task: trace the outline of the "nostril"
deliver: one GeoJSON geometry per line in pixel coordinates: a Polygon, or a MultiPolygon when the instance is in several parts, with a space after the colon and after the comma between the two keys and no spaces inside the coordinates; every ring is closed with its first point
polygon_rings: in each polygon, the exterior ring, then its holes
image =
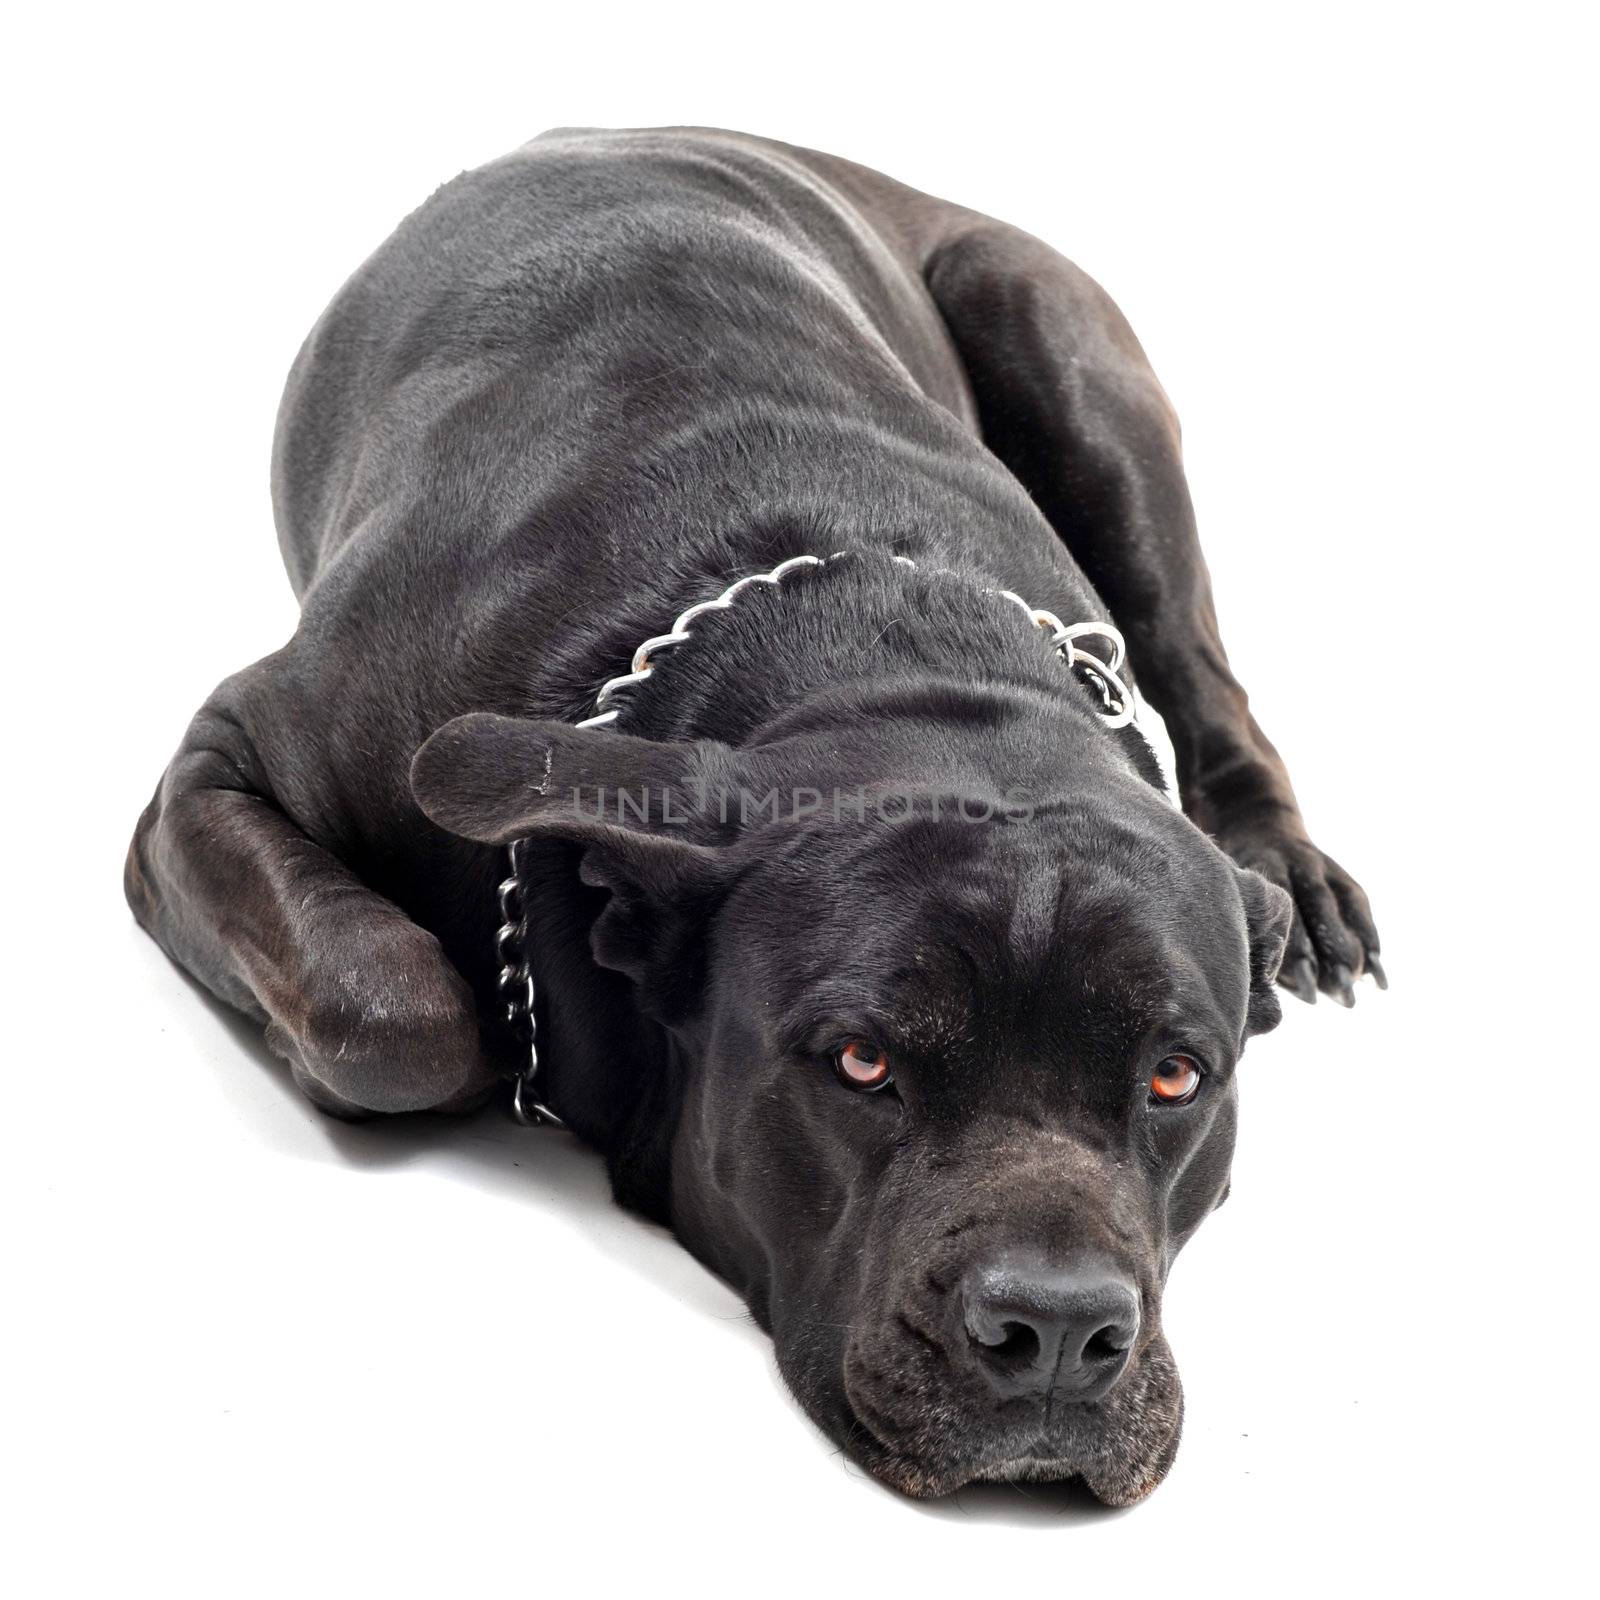
{"type": "Polygon", "coordinates": [[[1085,1363],[1101,1363],[1119,1359],[1126,1354],[1128,1347],[1124,1329],[1114,1324],[1103,1327],[1092,1334],[1083,1347],[1082,1358],[1085,1363]]]}
{"type": "Polygon", "coordinates": [[[1016,1321],[1002,1323],[995,1331],[999,1338],[986,1337],[976,1332],[971,1335],[988,1360],[1003,1368],[1012,1369],[1030,1366],[1038,1360],[1041,1352],[1041,1343],[1036,1329],[1027,1323],[1016,1321]]]}

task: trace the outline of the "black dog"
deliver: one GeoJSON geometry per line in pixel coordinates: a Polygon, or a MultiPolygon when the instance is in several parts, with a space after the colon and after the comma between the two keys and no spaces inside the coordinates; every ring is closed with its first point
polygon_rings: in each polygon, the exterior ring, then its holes
{"type": "Polygon", "coordinates": [[[1087,277],[1031,236],[832,158],[729,133],[559,132],[444,187],[345,285],[296,360],[277,428],[273,489],[283,551],[304,611],[287,646],[224,683],[201,710],[135,833],[126,890],[141,924],[217,995],[257,1019],[315,1103],[343,1115],[471,1107],[524,1059],[496,999],[499,847],[523,839],[513,901],[539,993],[540,1095],[608,1159],[619,1199],[659,1219],[747,1298],[814,1419],[875,1474],[915,1495],[938,1495],[974,1478],[1082,1476],[1103,1501],[1126,1504],[1159,1482],[1177,1447],[1182,1392],[1160,1325],[1160,1288],[1175,1253],[1227,1190],[1241,1046],[1280,1019],[1273,981],[1346,1000],[1378,947],[1362,890],[1308,839],[1284,768],[1252,718],[1220,644],[1169,405],[1116,307],[1087,277]],[[1057,628],[1109,616],[1171,733],[1187,817],[1172,806],[1128,709],[1114,639],[1057,628]],[[584,727],[599,687],[688,606],[793,557],[814,555],[643,652],[614,726],[584,727]]]}

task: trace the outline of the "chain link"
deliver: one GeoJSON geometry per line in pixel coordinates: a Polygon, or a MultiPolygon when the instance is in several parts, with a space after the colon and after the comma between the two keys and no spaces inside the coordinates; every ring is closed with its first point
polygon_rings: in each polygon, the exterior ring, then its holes
{"type": "Polygon", "coordinates": [[[511,1107],[513,1117],[524,1125],[566,1127],[561,1118],[535,1096],[534,1089],[540,1066],[537,1046],[536,993],[529,950],[529,922],[523,882],[525,840],[516,840],[507,848],[508,876],[497,886],[501,921],[495,938],[499,965],[498,987],[508,1025],[525,1051],[525,1062],[515,1075],[511,1107]]]}

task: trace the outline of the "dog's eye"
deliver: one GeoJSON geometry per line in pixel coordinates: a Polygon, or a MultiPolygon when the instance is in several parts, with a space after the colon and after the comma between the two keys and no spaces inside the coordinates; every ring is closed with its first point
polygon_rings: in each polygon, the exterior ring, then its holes
{"type": "Polygon", "coordinates": [[[883,1088],[892,1081],[893,1071],[888,1056],[872,1044],[862,1041],[852,1041],[841,1050],[836,1058],[836,1071],[841,1081],[849,1088],[871,1092],[883,1088]]]}
{"type": "Polygon", "coordinates": [[[1197,1062],[1187,1055],[1174,1054],[1161,1061],[1154,1071],[1150,1083],[1151,1096],[1156,1102],[1166,1105],[1182,1105],[1193,1099],[1198,1091],[1203,1075],[1197,1062]]]}

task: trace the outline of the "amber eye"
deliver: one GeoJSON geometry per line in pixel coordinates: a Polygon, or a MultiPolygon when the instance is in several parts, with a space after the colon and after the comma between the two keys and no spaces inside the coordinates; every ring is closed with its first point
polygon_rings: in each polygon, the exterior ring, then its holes
{"type": "Polygon", "coordinates": [[[872,1091],[883,1088],[891,1082],[893,1076],[891,1064],[886,1054],[870,1044],[862,1041],[852,1041],[841,1050],[836,1059],[836,1071],[841,1081],[848,1087],[859,1090],[872,1091]]]}
{"type": "Polygon", "coordinates": [[[1184,1104],[1193,1099],[1200,1086],[1202,1073],[1197,1063],[1188,1055],[1174,1054],[1160,1062],[1151,1078],[1150,1087],[1152,1096],[1157,1102],[1168,1105],[1184,1104]]]}

